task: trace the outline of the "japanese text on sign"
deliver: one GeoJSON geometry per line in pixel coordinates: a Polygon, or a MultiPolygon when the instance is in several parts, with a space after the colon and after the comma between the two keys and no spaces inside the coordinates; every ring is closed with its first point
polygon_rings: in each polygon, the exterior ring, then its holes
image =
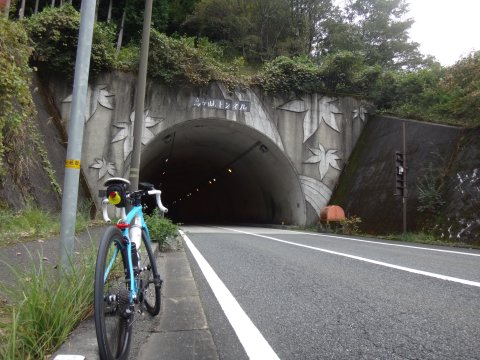
{"type": "Polygon", "coordinates": [[[81,164],[80,160],[71,159],[67,159],[65,165],[66,168],[76,169],[80,169],[80,164],[81,164]]]}
{"type": "Polygon", "coordinates": [[[191,106],[198,108],[207,108],[223,110],[227,110],[245,112],[250,112],[250,101],[241,101],[222,99],[213,99],[209,98],[191,97],[191,106]]]}

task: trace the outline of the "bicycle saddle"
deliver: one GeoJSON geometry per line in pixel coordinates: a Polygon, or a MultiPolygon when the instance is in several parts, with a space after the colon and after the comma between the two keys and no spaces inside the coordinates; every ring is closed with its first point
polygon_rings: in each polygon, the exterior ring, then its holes
{"type": "Polygon", "coordinates": [[[129,186],[130,185],[130,181],[126,180],[126,179],[118,177],[108,178],[104,183],[104,186],[107,187],[111,185],[118,184],[125,184],[129,186]]]}

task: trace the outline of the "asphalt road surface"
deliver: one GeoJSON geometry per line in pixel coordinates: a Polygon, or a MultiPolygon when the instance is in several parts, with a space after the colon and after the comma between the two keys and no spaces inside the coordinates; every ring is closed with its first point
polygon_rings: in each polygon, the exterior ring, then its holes
{"type": "Polygon", "coordinates": [[[259,228],[182,226],[189,258],[215,344],[221,359],[421,359],[480,359],[480,251],[439,247],[397,242],[383,242],[369,239],[259,228]]]}

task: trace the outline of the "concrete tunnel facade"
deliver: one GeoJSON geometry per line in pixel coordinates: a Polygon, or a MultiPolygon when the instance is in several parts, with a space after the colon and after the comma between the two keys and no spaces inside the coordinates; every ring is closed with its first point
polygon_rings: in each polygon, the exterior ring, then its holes
{"type": "Polygon", "coordinates": [[[169,216],[174,220],[182,222],[228,222],[277,224],[281,223],[296,224],[305,223],[305,201],[299,179],[291,163],[281,150],[263,134],[249,127],[232,122],[226,122],[219,119],[202,119],[188,121],[164,131],[143,150],[141,162],[141,179],[156,184],[165,189],[164,199],[171,209],[169,216]]]}
{"type": "MultiPolygon", "coordinates": [[[[269,96],[256,89],[227,90],[223,84],[215,82],[204,88],[172,88],[149,81],[146,94],[140,175],[140,181],[148,181],[160,188],[165,205],[170,208],[170,218],[182,222],[214,222],[306,225],[317,223],[321,207],[327,205],[342,169],[359,137],[367,119],[366,107],[360,100],[349,97],[334,97],[312,94],[281,96],[269,96]]],[[[135,77],[124,73],[103,74],[89,85],[82,159],[82,170],[92,193],[96,194],[107,178],[114,176],[129,178],[131,153],[133,144],[135,77]]],[[[52,81],[49,87],[66,128],[70,112],[71,90],[64,83],[52,81]]]]}

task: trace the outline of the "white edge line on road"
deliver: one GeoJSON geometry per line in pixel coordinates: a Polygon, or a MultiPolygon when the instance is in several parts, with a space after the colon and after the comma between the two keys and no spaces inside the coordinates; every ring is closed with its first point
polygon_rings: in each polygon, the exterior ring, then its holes
{"type": "Polygon", "coordinates": [[[334,251],[311,246],[296,243],[279,239],[272,237],[248,232],[229,228],[217,227],[220,229],[251,235],[264,238],[283,243],[301,247],[323,252],[353,259],[386,267],[404,271],[416,274],[422,275],[439,279],[458,283],[476,287],[480,287],[480,282],[479,282],[448,276],[434,273],[401,266],[352,255],[344,253],[334,251]]]}
{"type": "Polygon", "coordinates": [[[180,233],[204,275],[220,305],[233,328],[250,359],[261,360],[280,360],[276,354],[260,332],[256,327],[218,276],[210,265],[184,232],[179,230],[180,233]]]}
{"type": "Polygon", "coordinates": [[[387,246],[401,247],[422,250],[438,252],[449,253],[463,255],[473,256],[480,257],[480,254],[463,252],[450,250],[438,249],[428,248],[416,246],[397,244],[388,243],[376,241],[366,240],[355,238],[344,237],[325,234],[311,233],[298,231],[286,230],[282,230],[284,231],[296,234],[300,234],[312,236],[325,237],[340,239],[344,240],[375,244],[387,246]]]}

